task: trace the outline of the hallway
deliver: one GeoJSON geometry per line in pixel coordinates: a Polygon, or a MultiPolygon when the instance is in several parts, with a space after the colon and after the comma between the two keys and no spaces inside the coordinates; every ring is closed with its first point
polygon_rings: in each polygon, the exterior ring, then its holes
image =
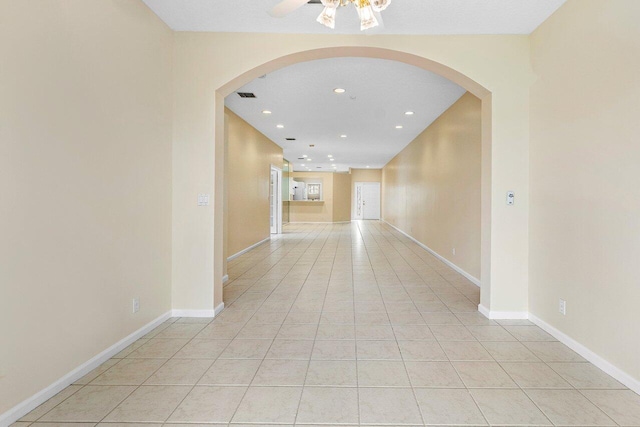
{"type": "Polygon", "coordinates": [[[528,321],[490,321],[477,312],[480,289],[389,226],[379,222],[353,222],[349,224],[291,224],[284,227],[285,233],[228,263],[230,280],[224,289],[227,308],[217,319],[173,318],[98,369],[30,414],[19,425],[37,422],[210,423],[241,425],[519,425],[640,425],[640,398],[528,321]]]}

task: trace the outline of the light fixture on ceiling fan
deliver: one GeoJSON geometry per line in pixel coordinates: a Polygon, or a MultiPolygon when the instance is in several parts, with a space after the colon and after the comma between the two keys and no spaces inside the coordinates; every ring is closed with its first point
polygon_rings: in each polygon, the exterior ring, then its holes
{"type": "MultiPolygon", "coordinates": [[[[324,9],[317,19],[318,22],[330,28],[335,28],[335,20],[338,7],[343,7],[353,3],[358,13],[361,24],[361,30],[366,30],[374,27],[383,25],[380,13],[388,7],[392,0],[319,0],[325,6],[324,9]]],[[[308,0],[283,0],[274,7],[269,13],[275,17],[282,17],[295,10],[303,5],[311,2],[308,0]]],[[[316,0],[312,3],[318,3],[316,0]]]]}

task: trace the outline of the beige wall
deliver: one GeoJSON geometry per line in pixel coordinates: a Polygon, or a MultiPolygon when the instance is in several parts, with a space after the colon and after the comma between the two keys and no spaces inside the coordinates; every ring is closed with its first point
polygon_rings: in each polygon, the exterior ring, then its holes
{"type": "MultiPolygon", "coordinates": [[[[354,198],[356,193],[355,186],[357,182],[373,182],[382,183],[382,169],[354,169],[356,168],[350,170],[351,178],[351,217],[353,220],[356,216],[356,211],[357,207],[355,203],[354,198]]],[[[381,186],[381,195],[382,193],[382,184],[381,186]]],[[[381,204],[382,202],[382,194],[381,196],[381,204]]],[[[382,209],[379,211],[382,212],[382,209]]]]}
{"type": "Polygon", "coordinates": [[[638,73],[640,69],[640,1],[569,1],[532,35],[532,62],[538,78],[531,91],[531,180],[530,311],[537,316],[628,373],[640,384],[640,288],[638,282],[638,260],[640,252],[640,194],[637,189],[640,178],[640,123],[638,119],[640,92],[638,73]],[[559,298],[567,300],[567,314],[563,317],[558,311],[559,298]]]}
{"type": "Polygon", "coordinates": [[[334,200],[333,207],[333,221],[336,222],[350,221],[351,217],[351,176],[346,173],[333,173],[333,196],[334,200]]]}
{"type": "Polygon", "coordinates": [[[228,219],[226,223],[228,239],[226,257],[231,256],[270,236],[270,170],[272,165],[279,168],[283,167],[283,149],[277,145],[230,110],[226,109],[227,122],[228,154],[226,167],[227,199],[228,219]]]}
{"type": "Polygon", "coordinates": [[[383,219],[410,235],[475,278],[480,278],[480,212],[481,142],[481,107],[479,99],[467,92],[383,168],[383,219]]]}
{"type": "Polygon", "coordinates": [[[487,121],[484,131],[488,137],[483,140],[483,254],[492,255],[483,260],[483,305],[492,311],[526,312],[528,305],[528,201],[529,87],[534,77],[530,66],[529,36],[412,36],[308,35],[221,33],[190,33],[175,33],[175,93],[173,211],[174,218],[173,241],[173,300],[176,307],[194,309],[211,309],[221,301],[222,267],[214,265],[222,259],[222,246],[211,231],[222,225],[222,210],[199,209],[189,201],[199,192],[210,192],[224,180],[224,173],[215,154],[224,139],[221,120],[224,96],[254,78],[291,63],[334,55],[369,56],[399,60],[419,65],[442,74],[483,98],[483,116],[487,121]],[[504,193],[513,189],[518,195],[518,205],[511,207],[504,206],[504,193]]]}
{"type": "MultiPolygon", "coordinates": [[[[171,309],[172,85],[172,33],[141,1],[56,1],[1,1],[0,6],[0,189],[0,338],[0,414],[46,387],[118,341],[171,309]],[[132,298],[140,297],[140,312],[132,315],[132,298]]],[[[188,202],[196,207],[196,194],[188,202]]]]}

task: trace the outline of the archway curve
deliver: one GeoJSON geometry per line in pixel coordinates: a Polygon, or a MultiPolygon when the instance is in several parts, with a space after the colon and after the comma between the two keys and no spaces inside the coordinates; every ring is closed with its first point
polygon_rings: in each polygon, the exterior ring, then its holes
{"type": "Polygon", "coordinates": [[[307,50],[285,55],[262,64],[237,76],[217,89],[215,93],[215,165],[214,206],[225,206],[225,209],[214,209],[214,300],[223,301],[223,276],[226,271],[224,244],[225,237],[224,218],[226,210],[225,189],[224,108],[224,98],[248,83],[261,76],[298,63],[324,59],[346,57],[356,57],[392,60],[411,65],[439,75],[457,84],[481,100],[482,131],[481,144],[481,273],[480,281],[481,295],[479,308],[481,313],[489,317],[488,309],[491,291],[491,216],[492,212],[491,199],[492,190],[491,185],[492,105],[492,95],[491,91],[459,71],[428,58],[405,52],[385,48],[356,46],[342,46],[307,50]]]}

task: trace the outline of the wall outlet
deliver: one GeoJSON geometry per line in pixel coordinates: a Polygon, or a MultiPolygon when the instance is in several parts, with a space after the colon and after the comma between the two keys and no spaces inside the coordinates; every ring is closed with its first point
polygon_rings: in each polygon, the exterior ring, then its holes
{"type": "Polygon", "coordinates": [[[133,298],[132,307],[132,311],[133,313],[137,313],[139,311],[140,307],[140,305],[139,298],[133,298]]]}
{"type": "Polygon", "coordinates": [[[453,248],[452,251],[453,255],[456,255],[456,248],[453,248]]]}
{"type": "Polygon", "coordinates": [[[559,299],[559,311],[562,315],[566,315],[566,301],[562,299],[559,299]]]}

